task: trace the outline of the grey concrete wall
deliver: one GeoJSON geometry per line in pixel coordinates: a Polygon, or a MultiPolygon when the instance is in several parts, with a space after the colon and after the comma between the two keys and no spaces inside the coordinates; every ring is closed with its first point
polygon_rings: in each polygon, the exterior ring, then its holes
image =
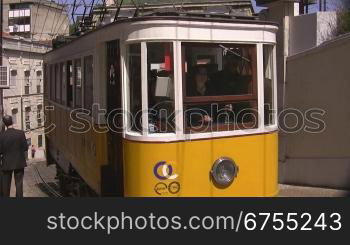
{"type": "Polygon", "coordinates": [[[289,55],[291,56],[309,49],[317,46],[324,42],[333,38],[333,29],[336,25],[336,12],[319,12],[317,13],[290,17],[289,24],[289,55]]]}
{"type": "Polygon", "coordinates": [[[317,46],[317,14],[306,15],[296,16],[290,19],[289,28],[290,28],[289,51],[289,55],[293,55],[314,47],[317,46]]]}
{"type": "MultiPolygon", "coordinates": [[[[316,116],[325,122],[326,127],[323,132],[309,133],[303,129],[295,133],[283,134],[284,148],[280,150],[284,152],[280,166],[280,179],[281,183],[302,184],[335,188],[350,188],[350,129],[349,125],[350,119],[350,71],[349,67],[350,55],[350,34],[327,42],[315,48],[291,57],[287,58],[286,91],[286,107],[299,109],[302,113],[312,108],[319,108],[325,111],[325,116],[316,116]]],[[[285,121],[291,126],[296,120],[291,117],[285,121]]],[[[308,125],[308,121],[303,122],[308,125]]]]}

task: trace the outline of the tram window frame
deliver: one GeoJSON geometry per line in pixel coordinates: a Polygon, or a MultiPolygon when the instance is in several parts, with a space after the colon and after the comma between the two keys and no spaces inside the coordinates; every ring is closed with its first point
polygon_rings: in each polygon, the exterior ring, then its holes
{"type": "Polygon", "coordinates": [[[141,43],[131,43],[126,46],[127,53],[126,66],[127,70],[126,74],[127,78],[127,113],[127,131],[130,133],[134,133],[142,135],[143,133],[143,127],[142,112],[143,108],[142,101],[143,97],[142,84],[142,47],[141,43]],[[131,79],[131,77],[135,76],[137,69],[139,73],[137,78],[136,76],[136,81],[131,79]],[[133,98],[138,98],[138,104],[134,105],[135,101],[133,98]],[[138,67],[134,67],[134,62],[140,66],[138,67]],[[135,72],[131,72],[131,67],[133,68],[135,72]],[[135,60],[132,60],[133,57],[136,57],[135,60]],[[135,50],[131,51],[132,47],[135,50]],[[138,90],[133,88],[137,88],[138,86],[138,90]]]}
{"type": "Polygon", "coordinates": [[[176,134],[175,118],[171,118],[175,115],[175,89],[176,85],[175,76],[175,64],[174,53],[175,51],[174,42],[168,41],[154,41],[150,42],[146,42],[146,46],[147,52],[143,55],[147,55],[147,94],[148,124],[148,135],[167,134],[176,134]],[[163,53],[156,53],[155,50],[160,50],[163,48],[163,53]],[[160,47],[155,48],[158,44],[160,47]],[[154,66],[152,70],[151,64],[154,66]],[[165,85],[160,83],[168,83],[165,85]],[[172,103],[171,106],[168,102],[172,103]]]}
{"type": "Polygon", "coordinates": [[[276,62],[275,57],[275,45],[271,44],[263,44],[263,68],[264,76],[263,74],[264,84],[264,126],[272,126],[276,124],[276,100],[275,96],[276,90],[275,84],[276,80],[275,67],[276,62]],[[268,58],[266,54],[266,53],[268,53],[268,58]],[[269,68],[269,71],[266,69],[269,68]]]}
{"type": "Polygon", "coordinates": [[[87,55],[89,56],[84,56],[84,60],[83,65],[84,66],[83,71],[83,86],[82,84],[83,89],[83,93],[84,109],[88,110],[89,111],[89,115],[92,115],[92,109],[94,101],[93,94],[94,73],[93,69],[94,67],[94,59],[93,55],[87,55]]]}
{"type": "Polygon", "coordinates": [[[56,83],[55,66],[54,64],[50,64],[50,82],[49,80],[50,86],[50,99],[51,101],[55,101],[55,98],[56,94],[55,96],[56,83]]]}
{"type": "Polygon", "coordinates": [[[66,67],[67,71],[66,75],[67,87],[66,85],[67,93],[67,104],[66,104],[69,108],[73,108],[74,106],[73,94],[74,88],[74,65],[72,60],[68,60],[66,63],[66,67]]]}
{"type": "Polygon", "coordinates": [[[80,58],[74,60],[74,70],[73,68],[74,74],[74,82],[75,88],[74,86],[75,94],[75,100],[74,102],[75,108],[82,108],[82,62],[80,58]],[[79,79],[78,78],[78,74],[80,74],[79,79]],[[78,65],[79,63],[79,67],[78,65]],[[79,69],[79,73],[78,71],[79,69]]]}
{"type": "Polygon", "coordinates": [[[62,73],[62,67],[60,63],[57,63],[55,66],[55,76],[56,74],[55,82],[56,86],[55,93],[55,100],[57,103],[61,103],[61,89],[62,79],[61,81],[62,73]]]}
{"type": "Polygon", "coordinates": [[[259,127],[258,106],[258,53],[258,48],[256,44],[221,43],[182,42],[181,45],[181,53],[182,57],[181,59],[182,73],[183,111],[184,133],[189,134],[229,131],[238,130],[256,129],[259,127]],[[250,93],[230,95],[214,95],[192,96],[187,95],[187,76],[187,72],[186,47],[220,47],[220,45],[227,47],[237,47],[248,48],[251,60],[251,80],[250,93]],[[221,104],[230,105],[237,103],[250,103],[252,111],[256,121],[251,123],[229,123],[225,124],[215,123],[204,123],[200,126],[187,126],[188,116],[186,112],[188,106],[195,105],[206,105],[210,104],[211,106],[216,103],[217,105],[221,104]]]}
{"type": "Polygon", "coordinates": [[[64,62],[60,64],[61,66],[61,104],[65,106],[66,106],[67,102],[67,96],[66,92],[67,83],[66,85],[67,79],[66,75],[67,73],[66,62],[64,62]]]}

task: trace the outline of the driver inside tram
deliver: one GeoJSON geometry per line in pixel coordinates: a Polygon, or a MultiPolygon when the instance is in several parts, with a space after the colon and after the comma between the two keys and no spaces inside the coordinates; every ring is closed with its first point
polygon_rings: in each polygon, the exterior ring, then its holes
{"type": "MultiPolygon", "coordinates": [[[[186,88],[186,95],[190,97],[193,96],[197,97],[202,96],[215,96],[236,95],[249,94],[249,82],[251,78],[250,74],[246,70],[242,69],[242,65],[249,60],[241,60],[245,58],[238,54],[229,52],[223,56],[223,69],[220,71],[214,71],[210,72],[210,65],[217,67],[217,64],[197,65],[192,68],[192,72],[188,76],[186,88]]],[[[207,124],[215,122],[221,124],[230,121],[241,121],[241,119],[235,117],[241,111],[251,107],[249,102],[247,103],[230,103],[224,104],[212,103],[202,104],[198,103],[187,107],[188,111],[187,113],[190,125],[194,126],[207,124]]]]}
{"type": "MultiPolygon", "coordinates": [[[[207,66],[203,65],[198,65],[193,68],[194,72],[189,81],[187,84],[187,96],[209,96],[214,95],[214,90],[211,83],[209,79],[208,70],[207,66]]],[[[213,121],[213,117],[211,111],[211,104],[206,104],[204,105],[195,105],[188,108],[191,113],[191,122],[192,126],[205,123],[209,123],[213,121]]]]}

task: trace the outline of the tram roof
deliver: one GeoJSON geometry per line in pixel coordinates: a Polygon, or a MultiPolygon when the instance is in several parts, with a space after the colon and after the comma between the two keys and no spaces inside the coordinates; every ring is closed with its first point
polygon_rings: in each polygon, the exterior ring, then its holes
{"type": "Polygon", "coordinates": [[[47,53],[50,53],[67,45],[73,42],[77,41],[86,36],[94,33],[102,29],[112,26],[124,23],[130,23],[143,21],[154,20],[159,20],[192,21],[205,22],[228,23],[250,24],[263,25],[270,25],[279,26],[279,24],[275,22],[267,21],[260,20],[257,16],[237,16],[220,14],[206,13],[192,13],[170,12],[156,12],[151,14],[143,16],[137,17],[120,19],[108,24],[87,32],[83,35],[72,38],[74,36],[64,37],[70,40],[61,46],[56,48],[54,48],[47,53]]]}
{"type": "MultiPolygon", "coordinates": [[[[197,21],[208,22],[229,23],[236,23],[251,24],[272,25],[279,26],[276,22],[265,21],[261,20],[256,16],[238,16],[222,14],[208,13],[193,13],[171,12],[164,12],[158,11],[160,12],[155,12],[151,14],[143,16],[131,18],[120,19],[112,23],[106,25],[101,28],[117,24],[128,22],[135,22],[149,20],[174,20],[197,21]]],[[[99,28],[95,29],[99,31],[99,28]]]]}

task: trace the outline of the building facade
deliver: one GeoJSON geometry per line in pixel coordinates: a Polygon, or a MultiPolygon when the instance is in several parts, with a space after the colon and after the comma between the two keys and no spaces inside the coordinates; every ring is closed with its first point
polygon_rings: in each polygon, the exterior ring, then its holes
{"type": "Polygon", "coordinates": [[[25,131],[28,145],[36,150],[36,158],[44,158],[44,149],[45,145],[44,138],[44,121],[43,88],[43,54],[52,48],[50,45],[37,42],[9,36],[3,38],[3,65],[9,67],[9,82],[10,88],[3,90],[3,100],[4,114],[12,116],[15,128],[20,129],[25,131]]]}
{"type": "MultiPolygon", "coordinates": [[[[51,40],[56,37],[69,34],[69,20],[65,6],[57,4],[53,1],[41,0],[33,0],[29,1],[17,0],[4,0],[3,11],[3,25],[2,66],[7,67],[9,88],[3,90],[3,97],[2,102],[4,111],[3,115],[10,115],[13,117],[15,128],[25,130],[28,145],[35,150],[35,158],[45,158],[44,118],[43,89],[43,54],[52,49],[51,40]]],[[[32,158],[31,149],[28,153],[28,158],[32,158]]]]}
{"type": "Polygon", "coordinates": [[[58,4],[54,1],[42,0],[4,0],[3,11],[3,30],[13,35],[20,36],[36,40],[51,40],[57,36],[67,34],[69,31],[69,20],[66,11],[67,7],[63,5],[58,4]]]}

